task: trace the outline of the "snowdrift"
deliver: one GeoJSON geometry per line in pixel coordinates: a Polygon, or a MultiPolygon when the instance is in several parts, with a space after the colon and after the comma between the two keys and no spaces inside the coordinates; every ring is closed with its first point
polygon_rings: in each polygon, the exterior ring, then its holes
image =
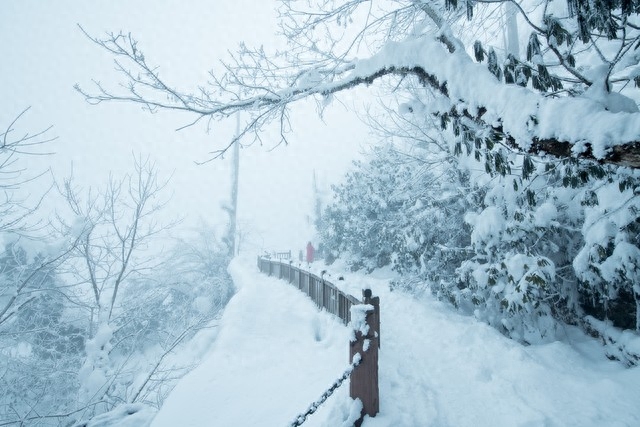
{"type": "MultiPolygon", "coordinates": [[[[640,367],[626,369],[619,363],[607,360],[600,344],[576,330],[568,327],[563,342],[526,347],[507,339],[489,326],[453,312],[445,305],[428,297],[418,301],[401,293],[388,291],[389,276],[379,273],[377,277],[344,273],[345,285],[357,296],[363,286],[370,286],[381,298],[380,415],[365,420],[366,427],[387,426],[634,426],[640,425],[640,367]]],[[[178,384],[152,423],[153,427],[186,426],[286,426],[327,388],[348,364],[348,329],[331,316],[318,310],[310,300],[286,283],[259,273],[253,259],[235,259],[229,269],[239,290],[225,311],[217,340],[204,362],[178,384]]],[[[348,396],[348,387],[343,385],[304,426],[334,426],[349,425],[350,414],[355,406],[348,396]]]]}

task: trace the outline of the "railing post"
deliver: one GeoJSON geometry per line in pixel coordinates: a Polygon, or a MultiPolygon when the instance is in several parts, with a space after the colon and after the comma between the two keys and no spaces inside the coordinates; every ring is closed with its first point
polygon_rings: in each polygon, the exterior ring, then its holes
{"type": "Polygon", "coordinates": [[[293,268],[293,261],[290,257],[289,262],[289,275],[288,279],[289,283],[293,283],[295,275],[293,268]]]}
{"type": "Polygon", "coordinates": [[[360,418],[354,423],[358,427],[362,426],[365,414],[374,418],[379,411],[378,365],[378,350],[380,346],[380,302],[378,297],[373,297],[370,289],[363,290],[363,305],[357,299],[338,290],[335,285],[326,283],[324,279],[324,274],[319,278],[307,271],[297,268],[293,269],[291,260],[286,266],[281,260],[272,260],[263,258],[259,265],[262,272],[275,277],[274,269],[278,268],[278,278],[287,277],[293,284],[295,280],[298,288],[305,293],[321,308],[329,309],[331,296],[335,295],[335,313],[347,324],[351,323],[354,328],[354,340],[350,344],[350,360],[352,364],[357,356],[361,359],[351,373],[350,384],[350,397],[361,401],[363,405],[360,418]],[[288,272],[282,270],[289,267],[288,272]]]}
{"type": "Polygon", "coordinates": [[[350,397],[361,401],[363,406],[360,419],[354,423],[357,427],[361,426],[365,414],[374,417],[379,411],[378,365],[379,332],[380,328],[379,303],[379,297],[372,297],[371,290],[367,289],[363,291],[363,303],[373,306],[366,313],[365,322],[367,327],[355,330],[355,341],[350,343],[350,361],[353,362],[355,355],[360,354],[361,362],[353,371],[350,381],[350,397]],[[366,334],[361,330],[366,329],[366,334]]]}

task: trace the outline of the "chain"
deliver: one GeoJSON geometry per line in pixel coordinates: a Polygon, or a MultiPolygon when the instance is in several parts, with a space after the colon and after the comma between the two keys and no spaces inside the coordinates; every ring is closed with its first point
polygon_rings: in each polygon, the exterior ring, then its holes
{"type": "Polygon", "coordinates": [[[289,426],[290,427],[297,427],[302,425],[307,420],[308,416],[316,412],[319,407],[338,389],[347,378],[349,378],[355,368],[360,364],[361,358],[359,357],[354,357],[354,361],[344,372],[320,397],[320,398],[311,404],[305,413],[299,414],[289,426]]]}

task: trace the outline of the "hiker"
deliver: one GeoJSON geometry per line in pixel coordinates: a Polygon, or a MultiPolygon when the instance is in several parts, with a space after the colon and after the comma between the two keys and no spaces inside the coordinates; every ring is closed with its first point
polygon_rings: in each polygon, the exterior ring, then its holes
{"type": "Polygon", "coordinates": [[[314,256],[315,250],[311,242],[309,241],[306,247],[306,259],[307,263],[312,263],[314,260],[314,256]]]}

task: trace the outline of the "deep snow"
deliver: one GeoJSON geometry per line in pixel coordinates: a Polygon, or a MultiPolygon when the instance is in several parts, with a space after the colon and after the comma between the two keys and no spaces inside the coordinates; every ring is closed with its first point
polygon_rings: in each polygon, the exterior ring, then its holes
{"type": "MultiPolygon", "coordinates": [[[[398,292],[390,292],[387,284],[391,274],[378,273],[376,277],[346,273],[344,282],[356,296],[363,286],[370,286],[381,298],[380,415],[364,422],[366,427],[379,426],[636,426],[640,425],[640,367],[627,369],[618,363],[607,360],[597,342],[568,327],[565,341],[526,347],[504,337],[488,326],[454,312],[444,304],[426,296],[419,300],[398,292]]],[[[285,282],[259,274],[253,258],[234,260],[229,269],[239,290],[225,310],[217,339],[202,363],[179,383],[151,424],[155,427],[186,426],[286,426],[316,398],[348,367],[348,328],[324,312],[320,312],[307,297],[285,282]]],[[[344,384],[304,426],[341,426],[353,405],[348,396],[348,385],[344,384]]]]}

